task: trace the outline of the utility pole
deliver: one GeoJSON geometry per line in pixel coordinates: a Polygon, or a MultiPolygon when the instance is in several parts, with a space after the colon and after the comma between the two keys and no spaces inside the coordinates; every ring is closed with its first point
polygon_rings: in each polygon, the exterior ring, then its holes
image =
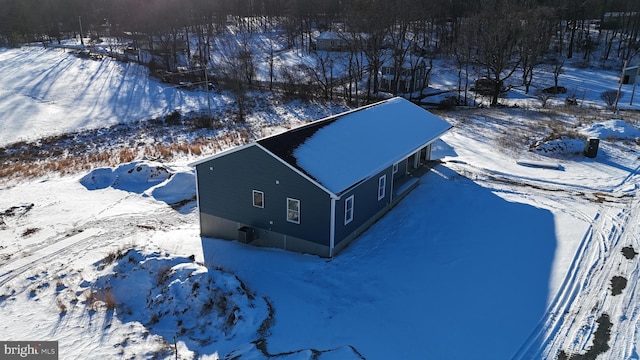
{"type": "Polygon", "coordinates": [[[83,32],[82,27],[81,16],[78,16],[80,31],[80,41],[82,46],[84,46],[83,37],[83,32]]]}
{"type": "Polygon", "coordinates": [[[640,63],[636,70],[634,79],[633,88],[629,105],[632,106],[634,98],[638,80],[638,76],[640,75],[640,63]]]}
{"type": "Polygon", "coordinates": [[[615,102],[613,109],[614,114],[615,113],[617,112],[617,108],[623,82],[623,78],[627,68],[628,60],[625,60],[624,63],[623,67],[622,74],[619,81],[619,87],[616,95],[615,102]]]}
{"type": "Polygon", "coordinates": [[[209,88],[208,73],[206,64],[205,63],[204,70],[205,74],[206,90],[207,94],[208,112],[210,125],[213,129],[213,120],[211,110],[211,106],[209,88]]]}

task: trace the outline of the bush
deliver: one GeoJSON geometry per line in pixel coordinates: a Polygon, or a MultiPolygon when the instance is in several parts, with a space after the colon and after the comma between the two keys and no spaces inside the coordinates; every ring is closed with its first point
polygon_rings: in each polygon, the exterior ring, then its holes
{"type": "Polygon", "coordinates": [[[175,126],[180,125],[181,119],[182,117],[180,113],[176,110],[166,116],[165,119],[165,123],[170,126],[175,126]]]}
{"type": "Polygon", "coordinates": [[[457,96],[447,96],[438,103],[438,109],[443,110],[447,110],[451,109],[456,106],[459,105],[457,96]]]}
{"type": "Polygon", "coordinates": [[[565,100],[565,106],[577,106],[579,103],[575,95],[569,95],[565,100]]]}
{"type": "Polygon", "coordinates": [[[546,88],[542,90],[542,93],[555,95],[560,94],[565,94],[567,93],[567,89],[565,87],[559,86],[551,86],[553,87],[546,88]]]}
{"type": "MultiPolygon", "coordinates": [[[[600,98],[607,103],[608,106],[612,106],[615,104],[616,100],[618,97],[618,92],[615,90],[609,90],[605,91],[600,94],[600,98]]],[[[624,92],[620,92],[620,97],[622,97],[624,92]]]]}
{"type": "Polygon", "coordinates": [[[62,316],[66,314],[67,312],[67,307],[62,300],[58,298],[57,300],[57,304],[59,312],[60,315],[62,316]]]}
{"type": "Polygon", "coordinates": [[[541,105],[543,109],[546,107],[549,100],[554,97],[554,93],[547,92],[544,90],[540,91],[535,92],[534,96],[541,101],[541,105]]]}

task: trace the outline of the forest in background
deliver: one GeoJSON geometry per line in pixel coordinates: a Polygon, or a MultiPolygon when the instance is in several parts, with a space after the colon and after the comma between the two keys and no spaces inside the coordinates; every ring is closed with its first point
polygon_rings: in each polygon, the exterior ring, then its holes
{"type": "MultiPolygon", "coordinates": [[[[269,49],[266,59],[273,58],[274,52],[285,49],[298,49],[302,53],[311,51],[314,36],[323,31],[337,31],[349,45],[346,52],[351,54],[344,84],[348,84],[347,96],[356,93],[365,73],[367,98],[378,91],[384,52],[390,50],[399,68],[410,51],[430,60],[446,57],[455,60],[460,74],[458,88],[466,93],[469,86],[469,66],[484,75],[486,91],[495,105],[506,81],[517,72],[528,92],[536,67],[543,63],[553,65],[559,75],[566,60],[579,62],[585,66],[620,67],[630,61],[637,61],[640,50],[640,2],[636,0],[480,0],[437,0],[427,1],[405,0],[148,0],[0,0],[0,45],[15,46],[34,41],[53,42],[83,33],[85,38],[113,37],[132,40],[135,48],[158,49],[164,56],[159,58],[159,67],[174,70],[180,63],[180,54],[189,54],[186,58],[187,66],[210,66],[213,39],[233,27],[237,43],[230,51],[238,61],[221,71],[240,94],[253,81],[255,61],[264,61],[264,54],[257,54],[246,39],[253,33],[277,33],[278,42],[269,49]]],[[[334,79],[329,79],[327,62],[333,60],[326,55],[317,57],[317,66],[310,73],[322,95],[331,97],[334,79]]],[[[290,82],[300,82],[292,72],[290,82]]]]}

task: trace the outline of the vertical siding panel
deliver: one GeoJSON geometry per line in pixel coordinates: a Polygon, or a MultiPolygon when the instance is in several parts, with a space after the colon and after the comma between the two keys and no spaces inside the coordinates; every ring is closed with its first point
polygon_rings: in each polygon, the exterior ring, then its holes
{"type": "Polygon", "coordinates": [[[316,243],[329,246],[330,216],[330,198],[328,194],[256,146],[251,146],[210,160],[197,165],[199,201],[200,212],[250,225],[249,226],[291,235],[316,243]],[[300,224],[287,222],[287,197],[300,200],[300,224]],[[252,190],[258,190],[264,192],[264,208],[253,207],[252,190]]]}
{"type": "Polygon", "coordinates": [[[353,189],[340,195],[340,199],[336,201],[336,224],[335,245],[339,243],[368,222],[378,213],[389,205],[392,190],[391,187],[392,167],[390,166],[353,189]],[[350,195],[354,195],[354,204],[353,221],[345,225],[344,223],[345,209],[345,201],[350,195]],[[386,174],[387,179],[385,185],[385,197],[378,201],[378,182],[380,177],[386,174]]]}

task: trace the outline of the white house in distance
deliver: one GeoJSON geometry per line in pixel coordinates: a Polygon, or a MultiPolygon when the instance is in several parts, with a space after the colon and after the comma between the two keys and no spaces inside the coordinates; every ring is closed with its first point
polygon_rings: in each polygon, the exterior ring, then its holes
{"type": "Polygon", "coordinates": [[[425,88],[428,81],[427,63],[423,57],[412,54],[407,54],[402,61],[398,61],[393,57],[387,55],[380,69],[380,90],[397,95],[411,93],[421,91],[425,88]]]}
{"type": "Polygon", "coordinates": [[[625,68],[622,74],[621,81],[622,84],[635,84],[638,79],[640,66],[636,65],[637,66],[630,66],[625,68]]]}
{"type": "Polygon", "coordinates": [[[320,51],[334,51],[336,52],[349,51],[350,47],[350,42],[359,41],[365,42],[368,37],[368,34],[360,34],[359,37],[354,37],[351,33],[341,32],[326,31],[321,33],[316,37],[314,38],[315,46],[315,50],[320,51]]]}
{"type": "Polygon", "coordinates": [[[316,44],[316,50],[321,51],[343,51],[348,49],[348,42],[339,34],[335,32],[323,32],[315,38],[316,44]]]}

